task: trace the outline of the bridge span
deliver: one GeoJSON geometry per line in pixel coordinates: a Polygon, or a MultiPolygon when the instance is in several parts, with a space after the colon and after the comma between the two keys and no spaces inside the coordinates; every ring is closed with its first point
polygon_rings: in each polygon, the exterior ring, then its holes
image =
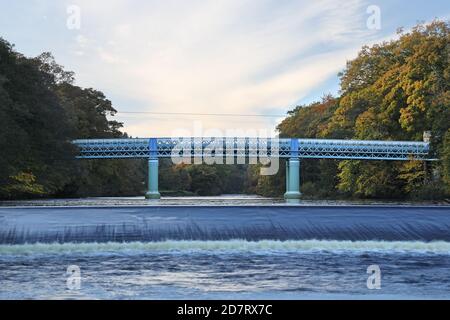
{"type": "Polygon", "coordinates": [[[286,158],[286,199],[299,199],[301,195],[300,190],[300,164],[302,158],[331,159],[408,161],[413,160],[429,160],[430,147],[428,142],[404,141],[345,140],[320,139],[276,138],[229,138],[215,137],[207,138],[182,137],[178,138],[138,138],[116,139],[92,139],[76,140],[72,142],[79,148],[78,159],[106,159],[129,158],[148,158],[148,191],[145,196],[150,199],[156,199],[160,197],[158,189],[158,158],[184,159],[186,161],[200,159],[205,157],[235,159],[241,159],[236,163],[245,163],[245,159],[249,159],[247,163],[256,163],[255,160],[260,159],[273,160],[281,158],[286,158]]]}

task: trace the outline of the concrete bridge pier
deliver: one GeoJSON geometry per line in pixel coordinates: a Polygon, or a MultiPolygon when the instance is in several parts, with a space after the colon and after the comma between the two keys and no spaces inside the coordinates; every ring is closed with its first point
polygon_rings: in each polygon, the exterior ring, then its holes
{"type": "Polygon", "coordinates": [[[158,159],[149,159],[148,164],[148,191],[145,195],[146,199],[160,199],[160,194],[158,190],[158,171],[159,163],[158,159]]]}
{"type": "Polygon", "coordinates": [[[291,157],[286,161],[286,192],[283,197],[288,200],[293,199],[301,199],[300,186],[300,162],[298,149],[299,149],[298,139],[291,139],[291,145],[290,149],[291,149],[290,153],[291,157]]]}
{"type": "Polygon", "coordinates": [[[291,158],[286,161],[286,192],[284,195],[284,199],[301,199],[300,184],[300,159],[296,158],[291,158]]]}
{"type": "Polygon", "coordinates": [[[160,199],[161,196],[159,192],[158,181],[159,161],[157,157],[157,138],[153,138],[149,140],[149,154],[150,156],[148,162],[148,191],[145,195],[146,199],[160,199]]]}

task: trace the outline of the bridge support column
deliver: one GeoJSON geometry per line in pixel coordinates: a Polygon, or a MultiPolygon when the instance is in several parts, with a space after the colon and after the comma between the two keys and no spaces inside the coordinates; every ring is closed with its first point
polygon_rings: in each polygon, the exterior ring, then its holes
{"type": "Polygon", "coordinates": [[[148,191],[145,195],[146,199],[160,199],[160,194],[158,188],[158,181],[159,161],[157,157],[157,139],[152,137],[149,141],[149,149],[148,172],[148,191]]]}
{"type": "Polygon", "coordinates": [[[300,160],[297,158],[290,158],[286,163],[286,192],[284,195],[284,199],[301,199],[300,186],[300,160]]]}
{"type": "Polygon", "coordinates": [[[291,199],[301,199],[300,186],[300,170],[299,147],[299,142],[297,138],[291,139],[290,154],[291,157],[286,161],[286,192],[283,197],[288,200],[291,199]]]}
{"type": "Polygon", "coordinates": [[[159,163],[158,159],[149,159],[148,164],[148,191],[145,195],[146,199],[158,199],[161,197],[159,192],[158,189],[158,171],[159,163]]]}

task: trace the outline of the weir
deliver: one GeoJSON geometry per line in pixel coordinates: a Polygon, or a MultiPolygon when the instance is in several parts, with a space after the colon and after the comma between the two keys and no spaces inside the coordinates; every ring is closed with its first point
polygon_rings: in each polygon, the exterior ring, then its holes
{"type": "Polygon", "coordinates": [[[77,140],[72,142],[79,148],[78,159],[134,158],[148,158],[148,191],[145,198],[152,199],[160,198],[158,187],[158,163],[159,158],[185,159],[188,163],[193,159],[203,159],[207,157],[212,157],[216,163],[225,163],[216,159],[226,158],[229,165],[229,159],[249,159],[249,163],[254,163],[258,159],[268,159],[273,162],[282,158],[286,160],[286,199],[300,199],[301,195],[300,188],[301,179],[300,175],[301,159],[309,158],[320,159],[379,160],[405,161],[414,160],[430,161],[429,155],[430,147],[428,142],[356,140],[277,138],[237,138],[209,137],[207,138],[182,137],[174,138],[93,139],[77,140]]]}
{"type": "MultiPolygon", "coordinates": [[[[3,217],[0,226],[0,245],[44,243],[69,243],[148,242],[175,241],[229,241],[237,239],[247,241],[302,241],[315,240],[338,241],[447,241],[446,247],[450,247],[450,210],[448,206],[335,206],[301,206],[278,205],[256,206],[249,205],[233,206],[151,206],[79,207],[62,207],[0,208],[0,216],[3,217]]],[[[189,249],[192,244],[188,242],[183,245],[189,249]]]]}

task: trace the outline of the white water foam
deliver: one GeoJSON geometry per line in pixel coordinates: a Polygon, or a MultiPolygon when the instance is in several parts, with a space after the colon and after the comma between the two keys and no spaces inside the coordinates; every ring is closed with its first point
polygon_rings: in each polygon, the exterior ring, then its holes
{"type": "Polygon", "coordinates": [[[450,254],[450,242],[440,241],[429,242],[411,241],[351,241],[317,240],[290,240],[286,241],[272,240],[250,241],[235,239],[237,240],[217,241],[208,241],[170,240],[158,242],[131,242],[121,243],[117,242],[97,243],[45,243],[10,245],[0,245],[0,256],[5,255],[61,254],[80,253],[92,254],[93,253],[130,253],[192,251],[216,252],[231,251],[243,252],[248,251],[329,251],[335,252],[344,251],[349,251],[362,252],[366,251],[428,253],[450,254]]]}

